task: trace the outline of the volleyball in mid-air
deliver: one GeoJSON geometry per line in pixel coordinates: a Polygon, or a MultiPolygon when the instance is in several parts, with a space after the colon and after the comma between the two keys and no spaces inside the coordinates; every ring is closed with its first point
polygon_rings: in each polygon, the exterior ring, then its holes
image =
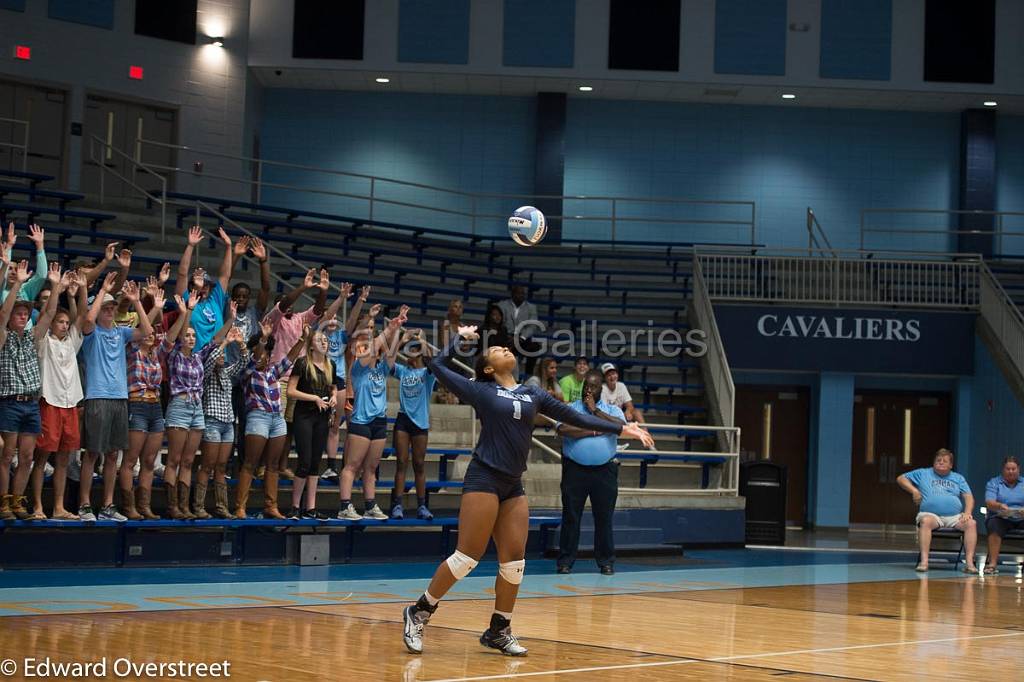
{"type": "Polygon", "coordinates": [[[518,244],[522,246],[533,246],[541,242],[546,234],[547,226],[545,217],[541,211],[531,206],[523,206],[515,210],[508,222],[508,228],[511,238],[518,244]]]}

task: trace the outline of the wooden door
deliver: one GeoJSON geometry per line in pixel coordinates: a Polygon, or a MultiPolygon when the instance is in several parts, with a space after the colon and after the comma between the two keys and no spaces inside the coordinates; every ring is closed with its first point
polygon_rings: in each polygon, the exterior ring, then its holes
{"type": "Polygon", "coordinates": [[[917,509],[911,497],[896,484],[896,477],[913,469],[930,466],[937,449],[950,446],[950,402],[947,394],[916,394],[866,391],[855,394],[851,467],[850,522],[855,523],[889,526],[913,524],[917,509]]]}
{"type": "Polygon", "coordinates": [[[734,421],[741,429],[742,449],[756,459],[767,459],[787,467],[787,523],[803,526],[807,517],[807,475],[809,440],[809,390],[805,387],[778,387],[738,386],[736,390],[735,413],[734,421]]]}

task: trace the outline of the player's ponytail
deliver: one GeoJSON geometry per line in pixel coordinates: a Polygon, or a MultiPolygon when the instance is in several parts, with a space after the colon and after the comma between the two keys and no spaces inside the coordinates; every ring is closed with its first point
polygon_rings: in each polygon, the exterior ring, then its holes
{"type": "Polygon", "coordinates": [[[488,382],[493,383],[495,380],[493,369],[490,373],[485,370],[490,367],[485,352],[481,352],[478,356],[475,362],[475,380],[478,382],[488,382]]]}

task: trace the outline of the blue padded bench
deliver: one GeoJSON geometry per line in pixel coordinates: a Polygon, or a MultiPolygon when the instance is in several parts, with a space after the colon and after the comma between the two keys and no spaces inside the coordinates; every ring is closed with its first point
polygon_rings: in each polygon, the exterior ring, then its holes
{"type": "Polygon", "coordinates": [[[22,194],[27,196],[29,201],[33,202],[40,198],[57,200],[61,209],[65,209],[69,202],[85,200],[85,195],[76,193],[44,189],[40,189],[34,185],[28,187],[13,185],[8,185],[0,184],[0,202],[2,202],[7,194],[22,194]]]}
{"type": "Polygon", "coordinates": [[[22,180],[27,181],[33,189],[39,184],[43,182],[49,182],[55,180],[54,176],[30,172],[26,172],[11,170],[0,169],[0,177],[5,177],[17,180],[22,180]]]}
{"type": "MultiPolygon", "coordinates": [[[[127,247],[133,244],[143,243],[149,241],[149,237],[130,234],[88,230],[77,227],[51,223],[41,225],[45,231],[47,235],[57,235],[59,248],[65,248],[68,238],[79,237],[87,238],[94,243],[98,240],[103,240],[109,242],[117,242],[127,247]]],[[[27,230],[27,225],[17,225],[18,228],[27,230]]],[[[32,242],[27,242],[30,246],[32,242]]]]}
{"type": "Polygon", "coordinates": [[[73,209],[51,207],[34,204],[26,204],[10,202],[0,202],[0,217],[4,218],[13,213],[26,214],[30,221],[37,216],[44,215],[56,215],[62,220],[69,217],[88,220],[91,227],[95,229],[101,222],[114,220],[118,217],[113,214],[103,213],[73,209]]]}

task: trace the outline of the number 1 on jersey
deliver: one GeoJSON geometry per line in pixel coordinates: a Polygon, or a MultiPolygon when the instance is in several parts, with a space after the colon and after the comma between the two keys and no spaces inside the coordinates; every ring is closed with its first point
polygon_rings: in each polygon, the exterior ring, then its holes
{"type": "Polygon", "coordinates": [[[513,401],[513,415],[514,419],[519,420],[521,419],[522,413],[521,403],[518,401],[513,401]]]}

